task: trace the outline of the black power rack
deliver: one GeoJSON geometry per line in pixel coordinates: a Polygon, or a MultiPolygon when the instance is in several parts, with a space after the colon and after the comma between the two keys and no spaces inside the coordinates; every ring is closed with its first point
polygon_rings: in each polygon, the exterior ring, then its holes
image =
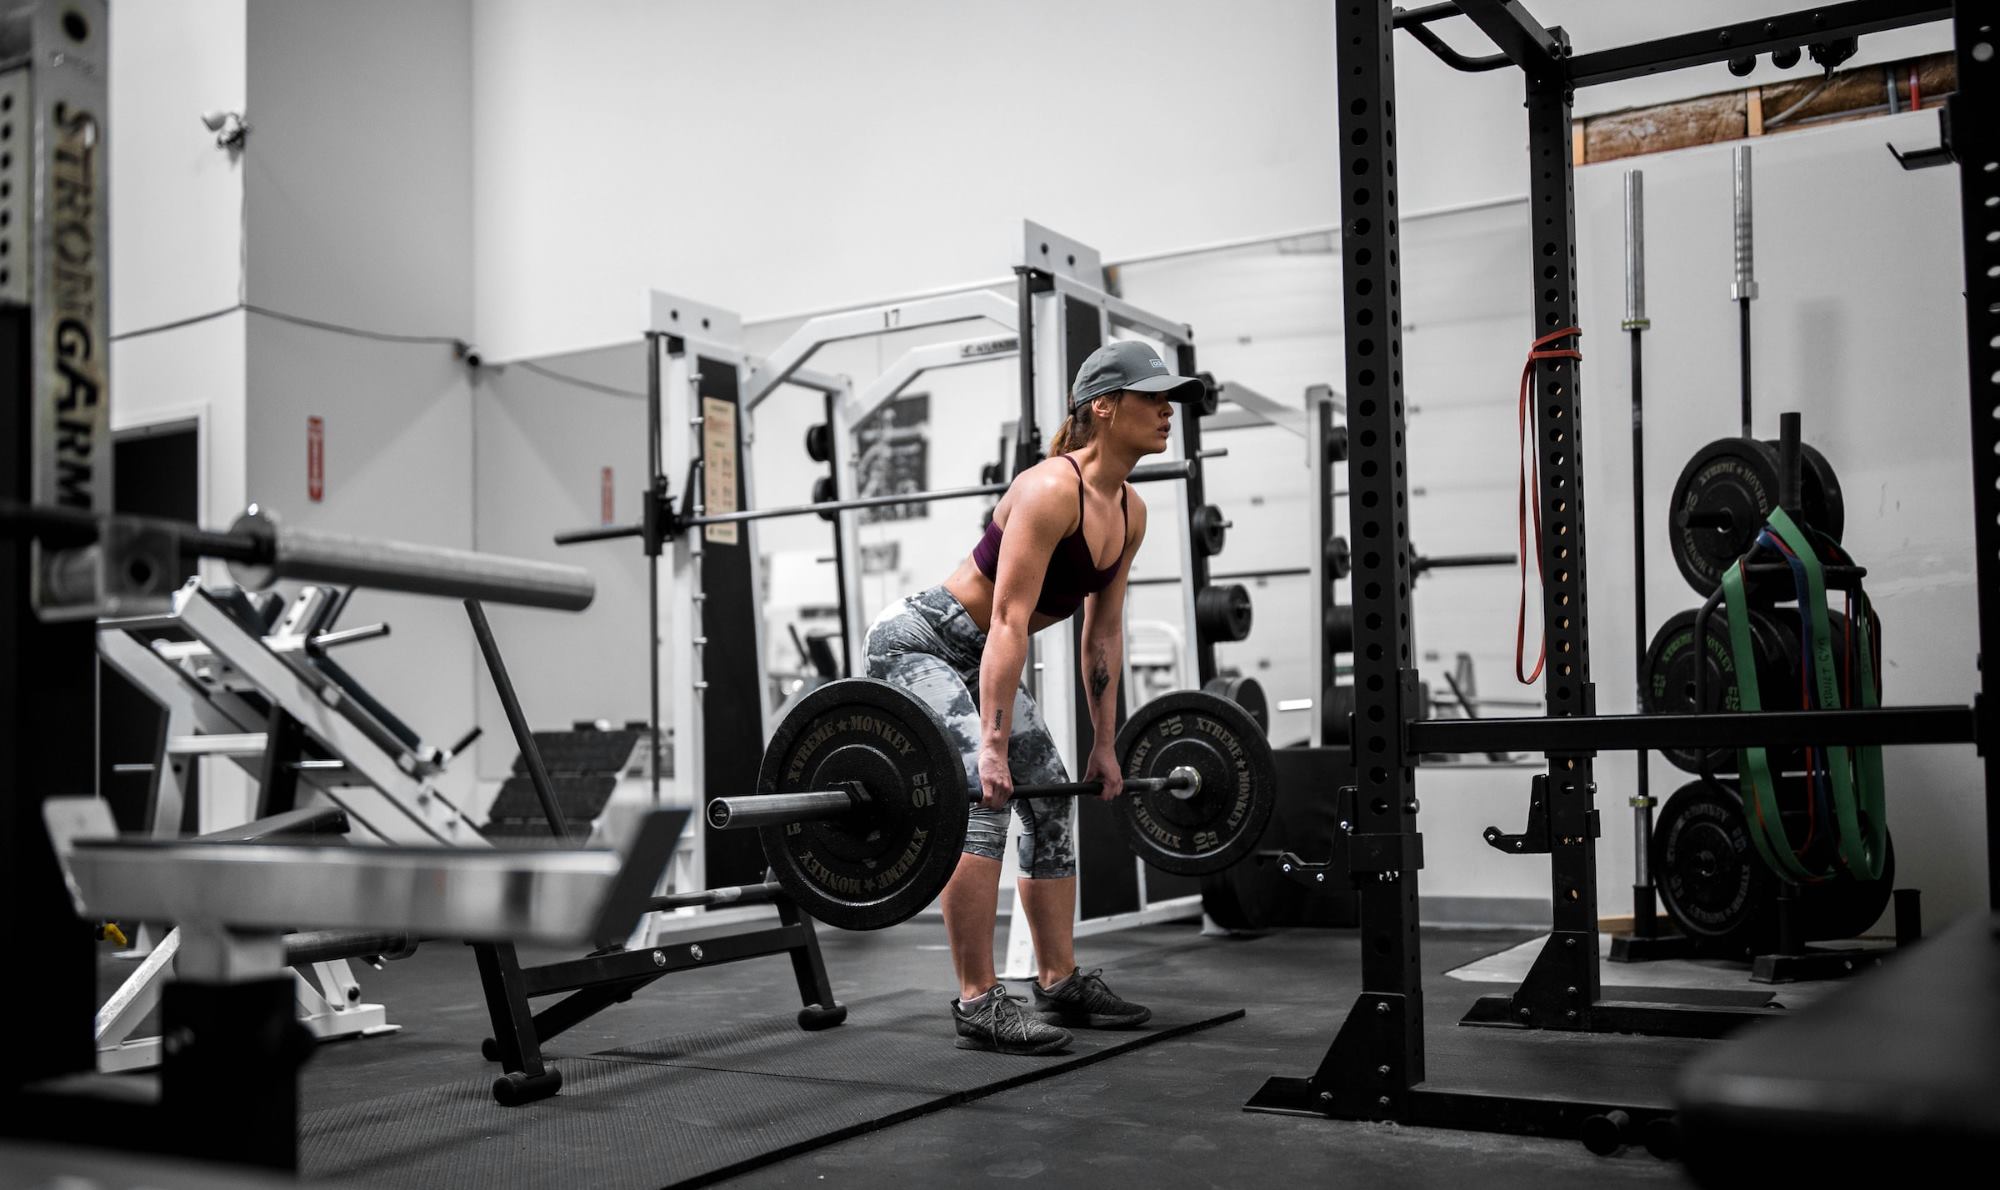
{"type": "Polygon", "coordinates": [[[1427,1088],[1420,970],[1416,770],[1421,754],[1524,750],[1548,755],[1549,771],[1534,777],[1530,831],[1517,850],[1550,855],[1554,929],[1528,977],[1492,1014],[1517,1027],[1715,1038],[1765,1010],[1698,1008],[1604,1000],[1599,982],[1594,753],[1675,745],[1694,747],[1977,743],[1983,757],[1992,902],[2000,908],[2000,739],[1995,669],[1984,669],[1976,704],[1751,714],[1598,716],[1589,671],[1579,362],[1557,356],[1535,362],[1536,445],[1542,480],[1546,716],[1522,719],[1420,720],[1411,650],[1413,556],[1408,535],[1393,36],[1401,28],[1457,70],[1519,69],[1524,77],[1529,136],[1535,335],[1578,325],[1571,109],[1577,88],[1940,20],[1953,21],[1960,83],[1944,120],[1961,173],[1980,640],[2000,640],[2000,368],[2000,274],[1988,236],[2000,204],[2000,128],[1990,116],[1995,74],[1991,4],[1858,0],[1579,55],[1563,30],[1543,27],[1517,0],[1459,0],[1399,11],[1389,0],[1339,0],[1336,16],[1346,375],[1352,445],[1349,467],[1357,696],[1354,788],[1341,791],[1347,830],[1328,864],[1286,859],[1306,881],[1331,872],[1360,890],[1363,990],[1311,1075],[1271,1078],[1246,1106],[1249,1110],[1579,1138],[1606,1122],[1637,1130],[1668,1114],[1660,1108],[1427,1088]],[[1499,51],[1476,59],[1451,50],[1428,24],[1466,16],[1499,51]]]}

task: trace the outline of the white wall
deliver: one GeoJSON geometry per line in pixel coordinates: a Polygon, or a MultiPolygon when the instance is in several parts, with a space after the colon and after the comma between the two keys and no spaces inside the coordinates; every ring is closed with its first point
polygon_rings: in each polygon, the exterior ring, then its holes
{"type": "MultiPolygon", "coordinates": [[[[552,371],[633,394],[621,397],[557,381],[517,366],[485,370],[474,390],[476,549],[581,566],[593,572],[598,593],[588,610],[573,614],[494,606],[489,612],[528,720],[538,728],[564,726],[576,719],[643,720],[649,708],[646,632],[647,564],[636,538],[567,548],[552,544],[555,532],[601,524],[601,470],[613,468],[615,524],[639,521],[646,478],[645,356],[640,342],[539,361],[552,371]]],[[[489,681],[476,683],[480,721],[494,734],[478,755],[481,777],[504,778],[517,752],[506,735],[506,720],[489,681]]]]}
{"type": "Polygon", "coordinates": [[[233,515],[243,500],[245,326],[241,313],[225,313],[238,303],[242,246],[243,173],[197,119],[204,110],[242,110],[246,88],[244,0],[191,0],[177,5],[114,3],[110,65],[111,307],[114,428],[197,417],[203,425],[204,514],[233,515]],[[220,311],[219,319],[166,330],[161,326],[220,311]]]}
{"type": "MultiPolygon", "coordinates": [[[[246,369],[249,404],[248,499],[277,512],[291,524],[464,549],[473,546],[471,396],[465,370],[435,346],[371,343],[252,315],[246,369]],[[324,418],[324,502],[308,501],[305,470],[307,417],[324,418]]],[[[342,627],[388,621],[392,636],[347,647],[335,659],[430,744],[447,747],[475,723],[474,685],[484,679],[465,612],[458,600],[385,593],[362,587],[343,613],[342,627]]],[[[472,790],[471,766],[459,764],[440,784],[463,797],[472,790]]],[[[495,745],[511,750],[501,719],[499,733],[495,745]]]]}
{"type": "Polygon", "coordinates": [[[470,0],[434,0],[416,5],[387,0],[344,0],[340,5],[280,0],[251,6],[248,24],[250,109],[248,294],[251,303],[289,313],[394,333],[468,337],[471,324],[472,90],[470,0]]]}
{"type": "MultiPolygon", "coordinates": [[[[327,5],[290,0],[251,5],[247,23],[249,144],[244,155],[248,245],[245,254],[247,300],[258,309],[392,335],[462,336],[470,325],[470,5],[464,2],[409,5],[380,2],[327,5]]],[[[253,311],[247,333],[246,495],[297,524],[459,548],[473,546],[471,378],[447,343],[387,341],[301,325],[253,311]],[[324,419],[326,477],[323,503],[310,502],[306,479],[307,417],[324,419]]],[[[447,746],[476,721],[475,687],[486,680],[459,602],[362,591],[354,598],[342,623],[391,622],[391,638],[352,647],[340,659],[375,695],[433,744],[447,746]]],[[[472,789],[470,764],[450,771],[444,786],[463,797],[472,789]]]]}
{"type": "Polygon", "coordinates": [[[1192,0],[1118,0],[1086,5],[1049,0],[977,8],[903,0],[844,3],[599,3],[581,7],[495,0],[474,13],[479,336],[498,357],[537,355],[639,333],[643,288],[660,285],[754,315],[1001,275],[1020,252],[1020,219],[1030,216],[1117,253],[1323,220],[1335,164],[1321,148],[1332,135],[1329,12],[1320,0],[1264,0],[1224,6],[1192,0]]]}
{"type": "Polygon", "coordinates": [[[124,334],[235,306],[239,299],[243,211],[241,170],[198,120],[205,110],[243,110],[246,90],[246,20],[244,0],[187,0],[171,5],[120,0],[111,7],[110,69],[111,311],[113,335],[124,334]]]}
{"type": "MultiPolygon", "coordinates": [[[[983,9],[910,0],[853,0],[840,4],[599,1],[582,7],[490,0],[473,11],[478,335],[495,358],[542,355],[636,336],[643,328],[637,295],[658,284],[756,316],[884,297],[999,275],[1019,256],[1019,220],[1031,217],[1098,246],[1107,259],[1329,223],[1337,218],[1331,4],[1324,0],[1259,0],[1223,6],[1194,0],[1035,0],[983,9]]],[[[1405,145],[1402,209],[1409,212],[1525,192],[1519,73],[1456,74],[1405,37],[1396,46],[1405,145]]],[[[1531,7],[1545,23],[1567,25],[1582,52],[1792,7],[1770,0],[1748,11],[1739,0],[1540,0],[1531,7]]],[[[1578,109],[1591,112],[1814,73],[1812,64],[1735,79],[1721,65],[1584,91],[1578,109]]],[[[1865,38],[1857,63],[1946,47],[1939,26],[1865,38]]],[[[1467,20],[1441,23],[1439,33],[1473,54],[1491,49],[1467,20]]]]}

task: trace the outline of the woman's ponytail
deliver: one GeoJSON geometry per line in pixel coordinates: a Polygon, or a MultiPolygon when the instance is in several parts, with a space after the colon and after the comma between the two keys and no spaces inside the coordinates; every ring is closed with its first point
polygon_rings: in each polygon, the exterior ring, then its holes
{"type": "Polygon", "coordinates": [[[1051,458],[1067,453],[1082,446],[1089,436],[1089,429],[1079,429],[1079,423],[1088,423],[1087,413],[1090,406],[1085,404],[1065,418],[1054,434],[1050,444],[1047,457],[1051,458]]]}
{"type": "MultiPolygon", "coordinates": [[[[1102,397],[1075,406],[1056,431],[1051,441],[1047,457],[1051,458],[1080,449],[1089,444],[1094,437],[1097,425],[1093,412],[1095,400],[1106,399],[1102,397]]],[[[1122,401],[1125,394],[1124,390],[1108,395],[1114,405],[1122,401]]]]}

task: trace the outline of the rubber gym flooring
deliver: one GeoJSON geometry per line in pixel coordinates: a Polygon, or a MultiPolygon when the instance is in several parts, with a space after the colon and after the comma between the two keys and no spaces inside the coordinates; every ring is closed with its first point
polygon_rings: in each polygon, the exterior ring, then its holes
{"type": "MultiPolygon", "coordinates": [[[[485,1186],[610,1184],[590,1175],[593,1168],[622,1185],[667,1184],[672,1170],[649,1168],[642,1153],[664,1120],[743,1118],[741,1112],[701,1112],[703,1102],[761,1106],[766,1137],[699,1137],[691,1143],[754,1148],[793,1144],[786,1101],[807,1112],[835,1099],[861,1116],[894,1117],[923,1097],[897,1093],[944,1070],[946,1084],[981,1088],[928,1112],[793,1154],[717,1183],[734,1187],[1091,1184],[1098,1190],[1269,1184],[1449,1186],[1476,1175],[1484,1188],[1690,1184],[1680,1167],[1633,1149],[1600,1159],[1573,1142],[1248,1114],[1239,1107],[1269,1074],[1309,1074],[1359,988],[1359,954],[1353,931],[1295,930],[1251,938],[1202,938],[1192,923],[1146,927],[1082,941],[1085,962],[1103,967],[1114,988],[1182,1023],[1241,1007],[1245,1015],[987,1094],[992,1082],[1033,1073],[1041,1058],[1004,1059],[952,1050],[942,925],[921,919],[882,933],[820,932],[836,994],[854,1010],[824,1070],[803,1079],[769,1077],[798,1058],[785,1052],[790,1025],[796,1002],[787,961],[774,957],[674,975],[554,1040],[546,1050],[568,1070],[563,1109],[588,1116],[583,1163],[556,1180],[524,1146],[541,1124],[499,1133],[538,1108],[486,1111],[482,1096],[463,1093],[490,1081],[494,1069],[477,1054],[487,1021],[469,949],[428,944],[414,958],[360,971],[366,1000],[386,1003],[400,1034],[321,1045],[301,1076],[307,1170],[336,1168],[344,1184],[369,1184],[353,1167],[400,1144],[419,1162],[427,1129],[451,1148],[450,1182],[485,1186]],[[935,1036],[940,1056],[921,1071],[872,1069],[863,1029],[935,1036]],[[394,1130],[343,1149],[341,1128],[394,1130]]],[[[1713,1042],[1464,1029],[1454,1023],[1477,996],[1507,987],[1443,976],[1532,939],[1529,931],[1424,931],[1428,1071],[1432,1086],[1665,1103],[1678,1065],[1713,1042]]],[[[129,967],[108,959],[101,970],[107,992],[129,967]]],[[[564,957],[524,951],[524,963],[564,957]]],[[[390,1184],[426,1184],[426,1178],[392,1177],[390,1184]]]]}

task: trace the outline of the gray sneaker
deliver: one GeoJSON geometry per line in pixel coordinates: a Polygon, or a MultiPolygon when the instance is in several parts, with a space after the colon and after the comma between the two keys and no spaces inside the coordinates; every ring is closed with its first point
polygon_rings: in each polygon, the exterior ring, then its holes
{"type": "Polygon", "coordinates": [[[1150,1020],[1150,1009],[1124,1000],[1110,991],[1101,977],[1101,968],[1085,974],[1074,967],[1070,976],[1046,990],[1036,983],[1033,992],[1036,1014],[1043,1022],[1075,1028],[1121,1029],[1136,1027],[1150,1020]]]}
{"type": "Polygon", "coordinates": [[[968,1010],[956,998],[950,1003],[957,1032],[956,1048],[1022,1055],[1039,1055],[1055,1053],[1068,1047],[1073,1039],[1068,1031],[1042,1023],[1027,1012],[1023,1001],[1009,995],[1003,985],[995,985],[978,1004],[968,1010]]]}

